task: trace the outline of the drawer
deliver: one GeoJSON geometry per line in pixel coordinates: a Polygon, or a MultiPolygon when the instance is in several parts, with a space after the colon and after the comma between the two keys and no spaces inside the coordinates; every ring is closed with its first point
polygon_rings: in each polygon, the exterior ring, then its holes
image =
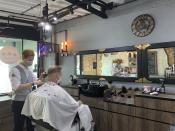
{"type": "Polygon", "coordinates": [[[134,108],[135,107],[122,104],[112,103],[108,103],[108,110],[113,112],[118,113],[129,115],[132,115],[133,117],[134,113],[134,108]]]}
{"type": "Polygon", "coordinates": [[[135,101],[134,101],[136,106],[143,107],[147,108],[160,110],[164,111],[175,112],[175,101],[171,100],[157,99],[152,98],[140,97],[135,97],[135,101]]]}
{"type": "Polygon", "coordinates": [[[161,122],[171,124],[175,124],[175,114],[170,112],[165,112],[156,110],[146,109],[137,107],[134,109],[136,109],[135,113],[137,118],[138,117],[139,117],[147,119],[161,122]]]}
{"type": "Polygon", "coordinates": [[[88,106],[101,109],[105,109],[105,111],[108,107],[108,103],[103,101],[103,98],[88,97],[83,95],[80,95],[80,100],[85,104],[90,105],[88,106]]]}
{"type": "Polygon", "coordinates": [[[171,126],[171,125],[158,122],[156,122],[148,120],[137,118],[135,118],[135,130],[133,131],[172,131],[170,130],[171,126]]]}
{"type": "Polygon", "coordinates": [[[77,88],[64,88],[64,90],[66,90],[70,95],[75,96],[79,96],[79,89],[77,88]]]}
{"type": "Polygon", "coordinates": [[[1,106],[0,111],[0,118],[11,115],[12,114],[11,107],[11,101],[2,101],[4,102],[0,102],[0,108],[1,106]]]}
{"type": "Polygon", "coordinates": [[[11,116],[7,117],[5,117],[0,119],[0,131],[12,131],[13,127],[13,117],[11,116]]]}

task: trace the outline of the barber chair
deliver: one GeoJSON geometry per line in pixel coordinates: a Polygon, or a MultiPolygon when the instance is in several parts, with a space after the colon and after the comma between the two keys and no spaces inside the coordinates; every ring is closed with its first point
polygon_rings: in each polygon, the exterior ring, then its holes
{"type": "MultiPolygon", "coordinates": [[[[56,129],[55,129],[49,124],[45,122],[42,120],[36,120],[31,117],[30,118],[31,120],[38,125],[45,128],[46,129],[50,130],[51,131],[60,131],[56,129]]],[[[81,128],[80,130],[80,119],[78,115],[78,113],[77,113],[72,124],[72,126],[76,126],[78,123],[78,125],[79,130],[77,131],[84,131],[84,128],[81,128]]]]}
{"type": "Polygon", "coordinates": [[[55,129],[50,125],[42,120],[36,120],[32,118],[30,118],[32,121],[38,125],[43,127],[49,130],[54,131],[59,131],[55,129]]]}

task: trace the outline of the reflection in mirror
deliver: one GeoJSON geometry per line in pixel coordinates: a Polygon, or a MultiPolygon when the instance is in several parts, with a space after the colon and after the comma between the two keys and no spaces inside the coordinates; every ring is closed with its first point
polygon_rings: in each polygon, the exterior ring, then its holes
{"type": "Polygon", "coordinates": [[[96,54],[88,54],[86,55],[82,55],[82,75],[98,75],[96,74],[97,70],[97,65],[96,58],[96,54]]]}
{"type": "Polygon", "coordinates": [[[98,69],[97,71],[97,75],[104,76],[109,76],[126,77],[137,77],[137,52],[135,51],[127,51],[123,52],[115,52],[107,53],[97,54],[97,65],[98,69]]]}
{"type": "Polygon", "coordinates": [[[175,65],[174,67],[175,61],[175,48],[173,47],[169,47],[171,48],[165,48],[149,49],[148,52],[148,73],[150,78],[164,78],[162,77],[171,78],[169,77],[173,78],[174,77],[175,79],[175,65]]]}
{"type": "Polygon", "coordinates": [[[76,75],[80,75],[80,55],[76,55],[76,75]]]}

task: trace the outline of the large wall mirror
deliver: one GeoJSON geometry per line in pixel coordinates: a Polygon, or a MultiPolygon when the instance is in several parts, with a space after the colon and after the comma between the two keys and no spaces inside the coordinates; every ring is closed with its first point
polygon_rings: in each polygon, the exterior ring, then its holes
{"type": "Polygon", "coordinates": [[[124,52],[119,52],[103,53],[97,54],[97,75],[102,76],[109,76],[126,77],[137,77],[137,51],[122,51],[124,52]]]}
{"type": "Polygon", "coordinates": [[[123,48],[118,48],[106,49],[106,50],[102,52],[97,50],[80,52],[76,55],[76,74],[79,76],[89,77],[98,78],[103,77],[107,79],[113,80],[130,81],[130,80],[133,81],[139,77],[140,76],[139,69],[139,64],[137,63],[142,62],[137,59],[141,57],[141,54],[139,50],[135,50],[137,49],[134,47],[121,47],[123,48]]]}
{"type": "Polygon", "coordinates": [[[152,80],[153,82],[155,81],[159,81],[160,78],[164,78],[169,83],[173,83],[170,81],[175,81],[172,79],[175,79],[175,42],[165,42],[167,43],[162,43],[152,44],[146,51],[147,57],[146,61],[147,65],[147,75],[148,79],[152,80]]]}
{"type": "Polygon", "coordinates": [[[82,67],[81,74],[84,75],[97,75],[97,65],[96,54],[85,54],[87,55],[82,55],[81,61],[82,59],[82,67]]]}

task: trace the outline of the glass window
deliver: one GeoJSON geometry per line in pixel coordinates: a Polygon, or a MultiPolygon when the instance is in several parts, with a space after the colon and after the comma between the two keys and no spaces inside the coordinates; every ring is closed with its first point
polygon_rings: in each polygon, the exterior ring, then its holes
{"type": "MultiPolygon", "coordinates": [[[[12,91],[12,90],[9,77],[9,72],[11,67],[15,66],[15,64],[11,65],[5,63],[0,60],[0,73],[1,71],[0,80],[0,85],[1,83],[0,89],[0,93],[4,93],[12,91]]],[[[11,46],[16,47],[20,55],[21,55],[22,49],[22,39],[7,38],[1,37],[0,38],[0,50],[5,46],[11,46]]]]}
{"type": "MultiPolygon", "coordinates": [[[[31,68],[36,76],[37,76],[37,62],[38,64],[37,59],[37,43],[36,41],[28,40],[24,40],[20,39],[10,38],[0,37],[0,50],[5,46],[11,46],[15,47],[18,51],[20,55],[20,58],[22,58],[22,51],[25,49],[30,49],[34,50],[35,54],[35,56],[33,64],[31,67],[31,68]]],[[[4,93],[11,92],[12,90],[11,84],[10,83],[9,74],[10,68],[11,68],[17,64],[7,64],[0,60],[0,73],[1,71],[0,80],[0,85],[1,83],[0,89],[0,93],[4,93]]]]}

